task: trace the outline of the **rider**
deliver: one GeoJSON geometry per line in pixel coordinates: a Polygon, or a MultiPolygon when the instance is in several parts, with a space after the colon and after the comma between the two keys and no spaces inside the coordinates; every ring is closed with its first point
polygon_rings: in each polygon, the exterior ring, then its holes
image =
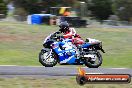
{"type": "Polygon", "coordinates": [[[76,45],[76,46],[80,45],[84,43],[83,39],[77,34],[76,33],[75,29],[70,27],[68,23],[65,21],[66,22],[61,22],[59,26],[60,28],[59,32],[60,31],[62,34],[63,32],[63,37],[66,38],[72,39],[72,43],[76,45]]]}

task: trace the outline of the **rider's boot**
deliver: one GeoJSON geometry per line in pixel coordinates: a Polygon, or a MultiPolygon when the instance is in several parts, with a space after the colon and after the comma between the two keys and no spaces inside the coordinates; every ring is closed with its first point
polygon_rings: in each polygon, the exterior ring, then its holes
{"type": "Polygon", "coordinates": [[[78,45],[77,48],[78,48],[80,52],[80,56],[84,55],[83,54],[82,50],[82,46],[80,45],[78,45]]]}

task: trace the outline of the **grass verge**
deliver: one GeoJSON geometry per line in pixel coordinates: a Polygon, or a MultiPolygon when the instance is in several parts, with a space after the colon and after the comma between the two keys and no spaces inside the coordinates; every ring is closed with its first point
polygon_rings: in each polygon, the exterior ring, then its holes
{"type": "MultiPolygon", "coordinates": [[[[29,25],[22,23],[2,22],[0,22],[0,65],[34,65],[41,66],[41,65],[38,61],[38,54],[42,47],[42,45],[43,39],[51,33],[58,30],[58,27],[54,26],[40,25],[29,25]]],[[[103,47],[106,52],[105,54],[102,54],[103,58],[103,62],[102,67],[125,67],[132,68],[132,38],[132,28],[101,28],[92,27],[88,28],[77,28],[77,33],[81,35],[83,39],[86,39],[88,37],[98,39],[102,41],[103,43],[103,47]]]]}
{"type": "Polygon", "coordinates": [[[128,84],[86,84],[83,86],[78,85],[76,82],[75,77],[65,78],[58,78],[60,77],[56,78],[34,78],[28,77],[20,78],[22,77],[17,77],[15,78],[0,78],[0,88],[132,88],[132,82],[128,84]]]}

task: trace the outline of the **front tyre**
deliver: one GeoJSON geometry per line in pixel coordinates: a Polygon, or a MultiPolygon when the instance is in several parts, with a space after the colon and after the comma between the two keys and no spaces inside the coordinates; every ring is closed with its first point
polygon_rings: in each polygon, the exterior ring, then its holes
{"type": "Polygon", "coordinates": [[[93,51],[90,51],[89,54],[90,55],[92,56],[90,57],[85,58],[85,65],[90,68],[99,68],[97,67],[101,66],[102,62],[103,58],[102,60],[102,54],[101,56],[100,52],[96,51],[97,52],[93,51]]]}
{"type": "Polygon", "coordinates": [[[48,67],[52,67],[56,65],[57,63],[57,59],[54,57],[56,56],[51,50],[47,51],[40,50],[42,51],[39,53],[39,61],[43,66],[48,67]]]}

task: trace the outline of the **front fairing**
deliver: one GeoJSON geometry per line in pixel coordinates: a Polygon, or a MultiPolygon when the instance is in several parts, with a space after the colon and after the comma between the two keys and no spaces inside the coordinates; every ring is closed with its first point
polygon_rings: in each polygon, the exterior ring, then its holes
{"type": "Polygon", "coordinates": [[[43,44],[47,42],[49,39],[50,41],[50,38],[52,34],[51,34],[45,38],[43,42],[43,44]]]}
{"type": "Polygon", "coordinates": [[[53,33],[52,33],[44,39],[43,44],[44,47],[46,48],[50,48],[51,44],[56,41],[52,39],[52,35],[53,36],[55,32],[53,33]]]}
{"type": "Polygon", "coordinates": [[[64,40],[60,42],[54,42],[53,45],[53,50],[55,51],[59,58],[59,62],[62,63],[66,63],[71,64],[76,62],[74,61],[78,58],[75,57],[76,52],[73,47],[68,44],[70,42],[66,42],[69,40],[64,40]],[[62,47],[64,48],[61,48],[62,47]]]}

